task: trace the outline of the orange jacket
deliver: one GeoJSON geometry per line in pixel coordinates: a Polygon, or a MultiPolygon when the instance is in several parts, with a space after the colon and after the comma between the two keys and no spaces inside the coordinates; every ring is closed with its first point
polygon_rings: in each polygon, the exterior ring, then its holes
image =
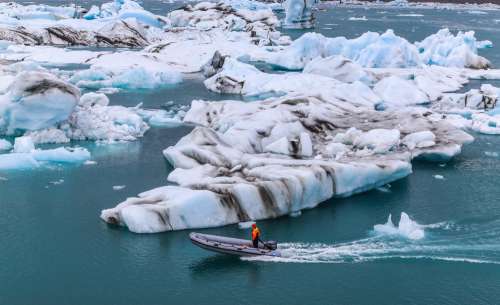
{"type": "Polygon", "coordinates": [[[257,228],[256,228],[252,230],[252,240],[257,240],[260,236],[260,230],[257,228]]]}

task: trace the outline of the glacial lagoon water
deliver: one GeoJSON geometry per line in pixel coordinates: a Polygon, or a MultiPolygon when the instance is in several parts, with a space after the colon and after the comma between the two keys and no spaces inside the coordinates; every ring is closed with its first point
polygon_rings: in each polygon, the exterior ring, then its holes
{"type": "MultiPolygon", "coordinates": [[[[171,168],[161,155],[163,149],[173,144],[190,131],[190,127],[153,128],[138,142],[110,145],[80,142],[73,144],[87,147],[97,163],[78,167],[58,166],[31,171],[1,172],[0,184],[0,304],[352,304],[500,304],[500,136],[475,135],[476,142],[465,147],[462,154],[447,164],[415,162],[412,175],[389,186],[348,198],[330,200],[315,209],[304,211],[300,217],[286,217],[260,222],[264,237],[286,242],[282,247],[287,258],[276,261],[250,261],[208,253],[191,245],[186,231],[141,236],[106,224],[98,218],[101,209],[111,207],[125,198],[166,183],[166,177],[171,168]],[[373,225],[386,223],[389,213],[398,224],[401,211],[423,226],[425,237],[414,241],[403,236],[376,234],[373,225]],[[125,185],[125,189],[113,190],[115,185],[125,185]]],[[[346,35],[351,38],[368,30],[381,31],[390,28],[410,40],[419,40],[444,26],[464,30],[476,30],[479,39],[491,39],[496,47],[483,53],[496,67],[500,67],[500,34],[494,20],[500,20],[500,13],[487,11],[487,15],[471,14],[467,11],[390,9],[340,8],[317,12],[318,30],[328,36],[346,35]],[[348,21],[353,17],[366,16],[367,21],[348,21]],[[421,14],[426,17],[400,17],[401,14],[421,14]]],[[[155,91],[123,92],[110,96],[111,103],[131,106],[141,102],[148,108],[160,108],[169,100],[183,105],[196,98],[213,100],[227,97],[207,92],[199,80],[190,80],[178,86],[155,91]]],[[[245,237],[249,233],[234,226],[204,230],[204,232],[245,237]]],[[[166,12],[173,5],[147,0],[147,4],[166,12]]],[[[301,32],[289,31],[295,37],[301,32]]]]}

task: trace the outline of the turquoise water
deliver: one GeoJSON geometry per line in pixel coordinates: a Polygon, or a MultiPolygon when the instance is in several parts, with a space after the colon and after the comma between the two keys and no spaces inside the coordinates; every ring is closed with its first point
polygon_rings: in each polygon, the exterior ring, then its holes
{"type": "MultiPolygon", "coordinates": [[[[171,168],[160,154],[163,149],[174,144],[191,130],[188,126],[168,129],[152,128],[139,142],[111,145],[98,145],[91,143],[73,143],[89,148],[97,164],[78,167],[57,166],[31,171],[0,173],[7,181],[0,180],[0,304],[360,304],[500,304],[500,187],[500,159],[490,152],[500,153],[500,137],[476,135],[476,143],[465,147],[461,155],[448,164],[415,162],[414,174],[385,188],[344,199],[333,199],[295,218],[287,217],[260,222],[264,237],[279,240],[288,258],[280,262],[250,261],[209,253],[191,245],[187,238],[189,231],[149,235],[140,235],[107,225],[98,218],[100,211],[142,191],[166,184],[166,177],[171,168]],[[391,213],[396,224],[402,211],[425,226],[425,238],[417,241],[373,234],[373,225],[385,223],[391,213]],[[121,191],[112,190],[114,185],[126,185],[121,191]],[[442,175],[444,179],[436,179],[433,175],[442,175]]],[[[464,20],[465,12],[422,10],[426,20],[397,21],[396,16],[407,10],[367,10],[359,9],[339,9],[318,13],[319,28],[324,34],[354,36],[368,30],[382,30],[391,27],[410,40],[420,39],[446,24],[477,30],[481,39],[489,39],[500,46],[498,30],[482,19],[485,15],[470,15],[475,20],[464,20]],[[369,21],[346,21],[347,17],[364,15],[369,21]],[[339,23],[331,30],[323,29],[327,23],[339,23]],[[387,19],[371,20],[376,14],[385,15],[387,19]]],[[[146,107],[159,108],[169,101],[184,104],[195,98],[215,100],[227,97],[207,92],[199,80],[190,80],[178,86],[154,91],[124,92],[110,96],[111,103],[132,106],[142,101],[146,107]]],[[[249,233],[234,226],[204,230],[203,232],[246,237],[249,233]]],[[[500,66],[498,53],[495,48],[483,54],[500,66]]]]}

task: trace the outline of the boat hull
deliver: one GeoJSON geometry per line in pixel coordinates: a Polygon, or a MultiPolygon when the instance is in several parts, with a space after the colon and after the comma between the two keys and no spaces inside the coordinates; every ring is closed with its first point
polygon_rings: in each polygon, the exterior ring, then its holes
{"type": "Polygon", "coordinates": [[[254,248],[251,242],[247,240],[238,239],[220,236],[197,233],[194,232],[190,234],[190,241],[195,245],[206,250],[224,254],[240,256],[280,256],[279,251],[266,249],[262,244],[259,248],[254,248]]]}

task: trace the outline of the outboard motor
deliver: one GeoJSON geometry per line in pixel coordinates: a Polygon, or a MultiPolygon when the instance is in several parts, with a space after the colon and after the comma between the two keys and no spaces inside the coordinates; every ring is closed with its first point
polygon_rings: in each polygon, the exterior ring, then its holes
{"type": "Polygon", "coordinates": [[[266,248],[268,248],[270,250],[276,250],[277,248],[277,241],[266,241],[265,244],[266,248]]]}

